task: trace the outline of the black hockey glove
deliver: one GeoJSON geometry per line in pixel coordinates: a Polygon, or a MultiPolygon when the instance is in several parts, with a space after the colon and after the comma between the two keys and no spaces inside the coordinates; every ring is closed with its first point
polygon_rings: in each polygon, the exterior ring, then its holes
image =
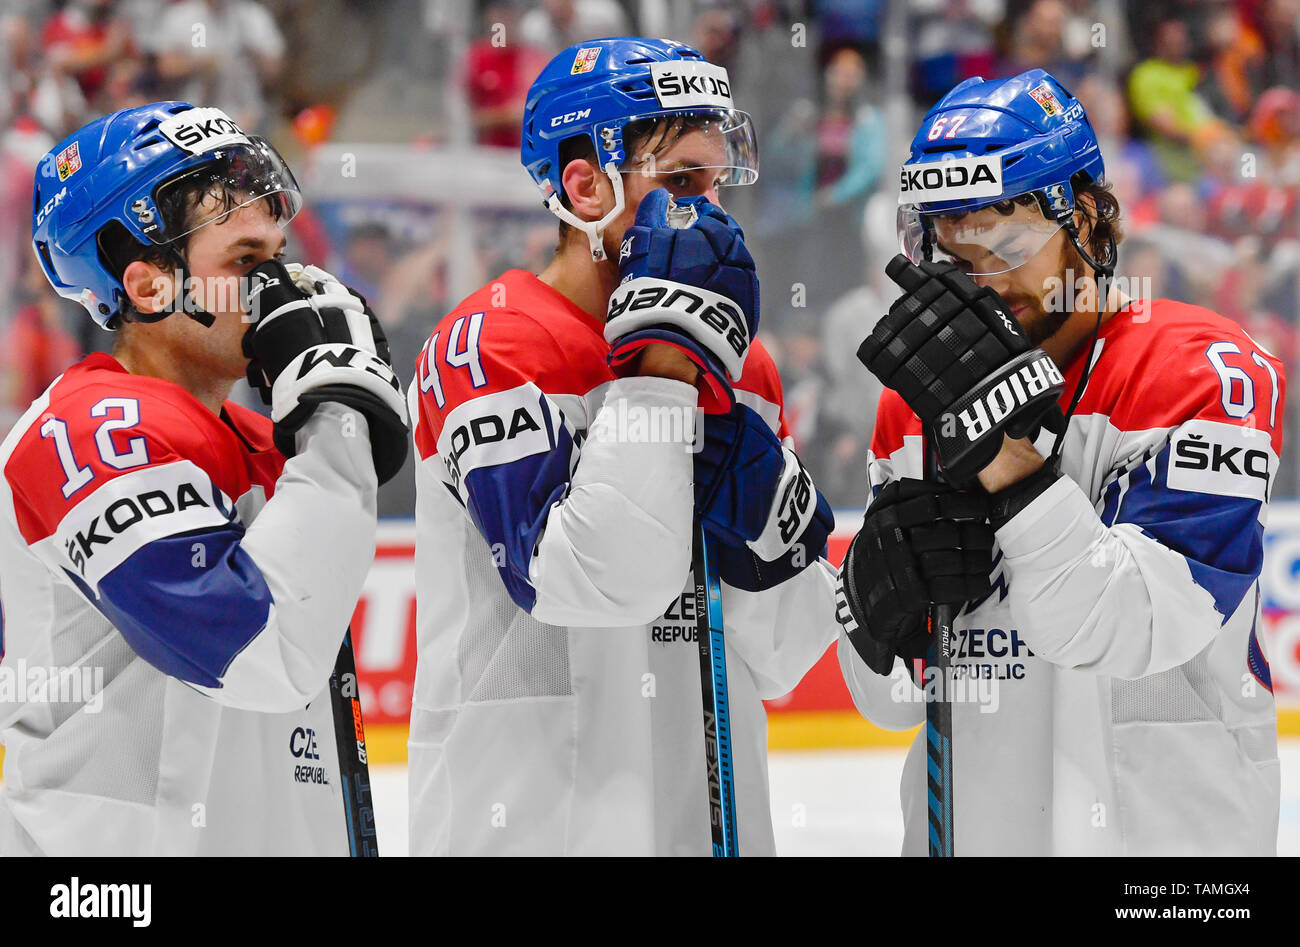
{"type": "Polygon", "coordinates": [[[321,403],[331,401],[353,407],[366,416],[377,477],[381,485],[395,475],[405,460],[409,442],[406,399],[391,366],[388,345],[378,321],[362,299],[321,269],[293,265],[292,271],[275,259],[260,264],[249,273],[244,309],[253,323],[243,338],[244,353],[249,357],[248,380],[271,406],[276,447],[288,458],[296,452],[296,434],[321,403]]]}
{"type": "Polygon", "coordinates": [[[961,605],[987,595],[991,589],[993,531],[988,522],[990,499],[983,493],[960,493],[945,485],[906,478],[888,483],[867,509],[863,525],[850,546],[840,571],[836,613],[856,651],[874,672],[888,676],[897,656],[908,659],[924,657],[929,639],[927,614],[930,604],[961,605]]]}
{"type": "Polygon", "coordinates": [[[955,486],[968,483],[998,455],[1005,433],[1013,437],[1035,436],[1042,425],[1059,434],[1064,430],[1064,417],[1057,402],[1065,382],[1056,364],[1040,349],[1032,348],[1024,331],[995,292],[979,286],[953,264],[925,263],[916,266],[900,253],[886,266],[886,274],[905,290],[859,348],[858,358],[884,385],[897,391],[922,421],[933,443],[944,478],[955,486]]]}

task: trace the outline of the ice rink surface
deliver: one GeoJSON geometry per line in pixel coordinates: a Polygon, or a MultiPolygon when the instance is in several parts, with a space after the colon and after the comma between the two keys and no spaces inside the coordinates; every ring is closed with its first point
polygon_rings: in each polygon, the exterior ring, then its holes
{"type": "MultiPolygon", "coordinates": [[[[770,758],[772,809],[778,853],[789,856],[861,855],[894,856],[900,851],[903,832],[898,790],[905,751],[900,749],[772,752],[770,758]]],[[[380,851],[385,855],[407,855],[407,768],[401,764],[372,766],[371,773],[379,821],[380,851]]],[[[1300,740],[1292,739],[1280,744],[1282,791],[1278,849],[1279,855],[1300,855],[1300,740]]]]}

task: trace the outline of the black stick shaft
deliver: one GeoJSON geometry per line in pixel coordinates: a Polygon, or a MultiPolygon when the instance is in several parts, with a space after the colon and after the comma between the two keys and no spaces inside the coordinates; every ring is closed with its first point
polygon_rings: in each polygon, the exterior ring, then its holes
{"type": "Polygon", "coordinates": [[[362,714],[350,628],[343,641],[330,681],[330,696],[337,750],[339,775],[343,796],[350,857],[379,857],[362,714]]]}
{"type": "MultiPolygon", "coordinates": [[[[926,700],[928,817],[929,857],[952,857],[954,853],[952,710],[948,688],[954,638],[953,625],[956,609],[951,605],[931,605],[929,614],[930,636],[923,678],[926,700]]],[[[927,436],[926,443],[925,471],[927,480],[939,481],[938,465],[927,436]]]]}

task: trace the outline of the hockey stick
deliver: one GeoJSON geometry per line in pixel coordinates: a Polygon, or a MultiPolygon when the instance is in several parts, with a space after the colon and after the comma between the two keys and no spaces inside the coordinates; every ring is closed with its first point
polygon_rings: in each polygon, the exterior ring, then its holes
{"type": "Polygon", "coordinates": [[[730,730],[730,723],[720,582],[707,536],[702,526],[697,523],[694,537],[693,566],[697,628],[700,659],[706,762],[713,857],[737,857],[738,839],[730,730]]]}
{"type": "Polygon", "coordinates": [[[336,743],[340,780],[344,802],[344,811],[351,857],[379,857],[368,766],[365,737],[350,627],[341,646],[330,681],[330,696],[336,743]]]}
{"type": "MultiPolygon", "coordinates": [[[[956,611],[953,605],[930,605],[928,619],[929,643],[921,682],[927,695],[926,710],[927,763],[929,838],[928,852],[930,857],[952,857],[954,853],[952,738],[952,707],[948,690],[953,638],[952,629],[956,611]],[[934,692],[929,690],[932,681],[934,692]]],[[[925,474],[927,480],[939,481],[937,460],[929,445],[931,438],[926,438],[925,474]]]]}

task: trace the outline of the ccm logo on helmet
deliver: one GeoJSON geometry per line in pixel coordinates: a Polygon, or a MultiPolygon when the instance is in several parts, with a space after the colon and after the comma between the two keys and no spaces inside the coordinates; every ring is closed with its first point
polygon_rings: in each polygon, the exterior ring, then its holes
{"type": "Polygon", "coordinates": [[[973,443],[1015,411],[1055,385],[1064,385],[1064,380],[1053,360],[1043,352],[1038,357],[1006,377],[956,415],[962,423],[968,440],[973,443]]]}
{"type": "Polygon", "coordinates": [[[900,171],[900,204],[999,196],[1002,192],[1002,171],[1000,157],[973,157],[918,164],[904,165],[900,171]]]}
{"type": "Polygon", "coordinates": [[[572,112],[553,118],[550,123],[550,127],[554,128],[563,125],[589,117],[591,114],[591,108],[588,108],[572,112]]]}
{"type": "Polygon", "coordinates": [[[36,219],[36,226],[39,227],[46,216],[54,209],[60,205],[66,196],[67,190],[64,186],[59,192],[46,202],[38,213],[36,219]]]}

